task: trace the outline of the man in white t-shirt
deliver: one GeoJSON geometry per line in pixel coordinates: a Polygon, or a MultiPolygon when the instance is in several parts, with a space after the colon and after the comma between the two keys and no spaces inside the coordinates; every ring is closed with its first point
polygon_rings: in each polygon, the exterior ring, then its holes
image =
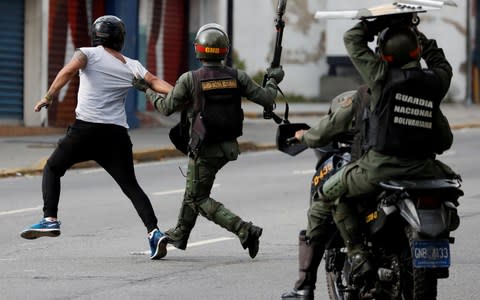
{"type": "Polygon", "coordinates": [[[60,223],[57,218],[58,206],[60,194],[60,179],[70,167],[76,163],[93,159],[110,174],[133,204],[142,221],[147,229],[152,259],[160,259],[166,255],[167,237],[158,229],[156,216],[148,197],[139,185],[136,178],[133,164],[132,145],[128,132],[125,108],[125,99],[135,77],[143,77],[155,91],[167,94],[173,86],[148,72],[140,62],[124,56],[120,52],[124,46],[125,26],[120,18],[113,16],[102,16],[92,24],[92,47],[84,47],[76,50],[71,61],[60,70],[44,97],[35,105],[35,111],[40,111],[42,107],[48,107],[63,86],[79,73],[80,81],[76,110],[76,120],[69,128],[66,134],[48,160],[43,171],[42,189],[44,204],[43,209],[44,217],[40,222],[29,227],[20,233],[23,238],[34,239],[44,236],[56,237],[60,235],[60,223]]]}

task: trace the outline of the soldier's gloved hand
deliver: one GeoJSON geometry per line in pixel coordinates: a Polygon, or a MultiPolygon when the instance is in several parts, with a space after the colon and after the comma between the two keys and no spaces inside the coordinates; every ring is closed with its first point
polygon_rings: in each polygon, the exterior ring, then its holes
{"type": "Polygon", "coordinates": [[[264,106],[263,114],[263,118],[266,119],[272,119],[273,117],[273,111],[274,111],[276,107],[276,103],[274,102],[270,105],[268,105],[264,106]]]}
{"type": "Polygon", "coordinates": [[[147,89],[150,88],[150,85],[146,82],[144,78],[140,77],[134,77],[132,81],[132,85],[138,90],[144,92],[146,92],[147,89]]]}
{"type": "Polygon", "coordinates": [[[373,41],[376,35],[377,35],[386,28],[390,25],[390,20],[385,17],[378,17],[373,20],[369,21],[370,20],[366,20],[362,21],[366,29],[367,33],[367,40],[369,41],[373,41]]]}
{"type": "Polygon", "coordinates": [[[282,66],[278,66],[280,67],[271,68],[267,68],[267,77],[269,78],[273,78],[278,85],[283,79],[285,75],[284,70],[283,72],[282,66]]]}
{"type": "Polygon", "coordinates": [[[161,101],[165,100],[166,96],[166,94],[161,93],[157,93],[156,98],[155,96],[155,100],[160,101],[161,101]]]}
{"type": "Polygon", "coordinates": [[[426,37],[425,34],[420,31],[419,30],[416,26],[412,26],[413,31],[416,33],[421,46],[425,46],[427,43],[428,41],[430,39],[426,37]]]}

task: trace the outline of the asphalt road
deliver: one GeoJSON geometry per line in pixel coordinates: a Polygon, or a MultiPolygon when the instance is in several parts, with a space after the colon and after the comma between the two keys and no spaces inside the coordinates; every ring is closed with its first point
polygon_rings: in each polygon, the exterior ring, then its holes
{"type": "MultiPolygon", "coordinates": [[[[309,150],[293,158],[276,151],[268,151],[242,154],[238,160],[227,165],[218,175],[212,196],[243,218],[264,228],[258,256],[252,261],[233,234],[200,217],[192,234],[187,252],[170,249],[166,258],[159,261],[149,261],[147,253],[148,248],[145,230],[129,201],[106,173],[102,169],[72,170],[67,173],[63,181],[59,216],[62,222],[62,235],[57,238],[43,238],[32,241],[19,238],[22,228],[41,219],[41,176],[0,179],[0,224],[0,299],[245,299],[279,299],[282,292],[292,287],[297,275],[297,233],[305,226],[310,181],[315,161],[313,153],[309,150]]],[[[455,130],[455,146],[440,158],[463,175],[465,195],[460,205],[461,227],[455,232],[456,242],[452,247],[452,263],[450,278],[439,282],[439,299],[475,299],[480,293],[480,287],[476,282],[480,273],[480,243],[477,229],[480,225],[480,180],[478,170],[480,163],[477,157],[480,135],[480,129],[455,130]]],[[[152,200],[161,228],[166,229],[175,223],[184,187],[184,179],[179,169],[185,169],[185,158],[160,162],[140,164],[136,166],[138,180],[152,200]]],[[[327,299],[322,265],[319,271],[316,299],[327,299]]]]}

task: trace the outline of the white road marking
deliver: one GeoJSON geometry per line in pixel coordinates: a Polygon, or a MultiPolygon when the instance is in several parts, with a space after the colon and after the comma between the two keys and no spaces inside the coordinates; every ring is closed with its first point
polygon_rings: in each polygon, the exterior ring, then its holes
{"type": "MultiPolygon", "coordinates": [[[[176,194],[180,194],[185,192],[185,190],[183,187],[182,189],[168,190],[169,191],[156,192],[152,193],[152,195],[157,196],[165,195],[176,194]]],[[[220,184],[213,184],[212,189],[220,186],[220,184]]]]}
{"type": "Polygon", "coordinates": [[[294,175],[298,175],[313,174],[315,173],[315,170],[311,169],[307,170],[294,170],[293,173],[294,175]]]}
{"type": "MultiPolygon", "coordinates": [[[[188,248],[206,245],[214,243],[226,241],[234,239],[234,237],[221,237],[219,238],[211,239],[207,240],[190,243],[188,243],[188,248]]],[[[129,253],[132,255],[150,255],[150,251],[137,251],[129,253]]],[[[167,249],[168,251],[177,250],[179,250],[173,246],[168,246],[167,249]]]]}
{"type": "Polygon", "coordinates": [[[179,189],[175,190],[172,190],[160,192],[156,192],[152,193],[152,195],[157,196],[164,195],[177,194],[182,193],[186,190],[184,189],[179,189]]]}
{"type": "Polygon", "coordinates": [[[0,212],[0,216],[10,215],[22,213],[27,212],[35,211],[41,209],[42,209],[43,206],[36,206],[38,207],[27,208],[15,210],[6,211],[0,212]]]}
{"type": "MultiPolygon", "coordinates": [[[[134,164],[135,169],[162,165],[173,165],[171,164],[179,165],[182,169],[186,168],[186,166],[188,162],[185,162],[185,158],[180,158],[176,159],[174,158],[170,158],[172,159],[157,161],[153,161],[145,162],[134,164]]],[[[97,167],[93,168],[85,169],[80,169],[80,174],[89,174],[103,172],[107,172],[101,167],[97,167]]]]}
{"type": "MultiPolygon", "coordinates": [[[[12,215],[17,214],[28,212],[35,211],[42,209],[43,206],[36,206],[38,207],[34,207],[21,209],[6,211],[0,211],[0,216],[12,215]]],[[[184,189],[177,189],[175,190],[171,190],[160,192],[156,192],[152,194],[155,196],[159,196],[163,195],[176,194],[184,193],[184,189]]],[[[220,186],[220,184],[213,184],[212,189],[220,186]]]]}
{"type": "Polygon", "coordinates": [[[454,149],[450,149],[448,150],[443,153],[442,154],[440,157],[447,156],[454,156],[456,155],[456,151],[454,149]]]}
{"type": "Polygon", "coordinates": [[[101,168],[90,168],[86,170],[82,170],[78,173],[83,174],[90,174],[102,172],[106,172],[105,169],[101,168]]]}

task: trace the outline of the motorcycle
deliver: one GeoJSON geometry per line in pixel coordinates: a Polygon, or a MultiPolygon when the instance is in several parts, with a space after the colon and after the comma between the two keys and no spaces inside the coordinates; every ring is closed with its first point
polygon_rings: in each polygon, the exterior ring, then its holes
{"type": "MultiPolygon", "coordinates": [[[[326,246],[324,256],[327,283],[329,298],[333,300],[381,299],[424,300],[437,299],[437,279],[448,278],[451,261],[450,245],[456,240],[449,234],[458,228],[460,222],[457,210],[458,200],[463,194],[460,177],[455,179],[424,179],[392,180],[378,183],[382,192],[374,199],[360,199],[356,201],[359,215],[363,218],[365,235],[364,244],[375,270],[374,275],[354,282],[345,245],[332,220],[331,223],[331,236],[326,246]]],[[[346,138],[327,147],[314,149],[318,160],[311,184],[311,198],[322,184],[340,169],[350,162],[351,142],[346,138]]],[[[289,153],[286,145],[294,143],[294,139],[285,139],[283,151],[291,155],[296,155],[304,149],[294,151],[289,153]]]]}

